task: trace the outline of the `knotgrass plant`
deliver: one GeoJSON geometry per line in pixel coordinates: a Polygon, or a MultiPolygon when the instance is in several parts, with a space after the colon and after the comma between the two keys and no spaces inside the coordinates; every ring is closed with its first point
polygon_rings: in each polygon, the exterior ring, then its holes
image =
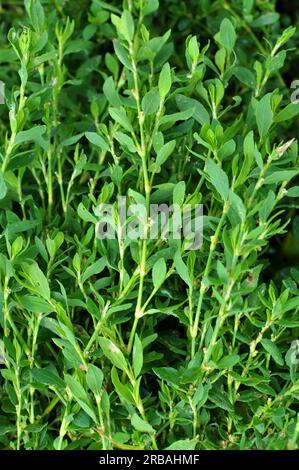
{"type": "MultiPolygon", "coordinates": [[[[0,79],[5,83],[5,104],[0,106],[0,220],[2,231],[0,242],[1,403],[0,440],[2,449],[296,449],[298,445],[298,326],[299,293],[297,196],[298,146],[295,133],[299,104],[292,101],[288,77],[293,63],[298,36],[287,15],[275,12],[275,1],[213,1],[129,0],[123,2],[26,0],[1,3],[0,79]],[[183,214],[187,205],[203,204],[203,244],[191,250],[185,240],[162,234],[151,240],[151,204],[178,204],[183,214]],[[140,204],[147,216],[142,238],[120,237],[123,228],[117,216],[118,197],[127,195],[127,205],[140,204]],[[111,204],[116,231],[115,238],[98,237],[99,206],[111,204]]],[[[125,223],[136,221],[131,213],[125,223]]]]}

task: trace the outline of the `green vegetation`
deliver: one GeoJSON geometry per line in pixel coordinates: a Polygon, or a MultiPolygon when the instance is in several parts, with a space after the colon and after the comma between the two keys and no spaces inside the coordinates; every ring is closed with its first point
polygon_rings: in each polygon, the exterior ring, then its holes
{"type": "MultiPolygon", "coordinates": [[[[0,105],[0,353],[1,375],[0,449],[297,449],[299,437],[298,403],[299,393],[299,283],[298,150],[297,136],[299,105],[291,98],[296,92],[296,46],[299,40],[292,11],[278,12],[274,0],[159,0],[133,0],[104,2],[100,0],[14,0],[0,3],[0,79],[5,85],[5,103],[0,105]],[[150,239],[150,204],[175,204],[181,208],[203,204],[203,245],[190,251],[187,241],[161,235],[150,239]],[[117,210],[118,196],[127,196],[127,205],[141,204],[148,220],[143,238],[101,239],[98,234],[99,206],[112,204],[118,236],[121,231],[117,210]]],[[[127,223],[134,221],[134,214],[128,214],[127,223]]]]}

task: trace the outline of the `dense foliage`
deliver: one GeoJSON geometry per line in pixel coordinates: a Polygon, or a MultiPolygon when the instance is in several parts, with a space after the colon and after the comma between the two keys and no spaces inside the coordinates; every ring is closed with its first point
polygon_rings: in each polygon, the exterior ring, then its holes
{"type": "Polygon", "coordinates": [[[108,3],[100,0],[12,0],[0,3],[0,79],[5,85],[5,102],[0,105],[0,331],[1,392],[0,447],[6,449],[292,449],[298,448],[299,276],[299,219],[297,213],[298,157],[296,83],[296,10],[271,0],[159,0],[114,0],[108,3]],[[127,205],[141,204],[148,219],[150,204],[156,204],[203,205],[203,244],[195,250],[189,250],[186,241],[160,235],[157,239],[121,237],[117,209],[118,196],[127,196],[127,205]],[[97,236],[100,204],[113,204],[118,237],[104,240],[97,236]]]}

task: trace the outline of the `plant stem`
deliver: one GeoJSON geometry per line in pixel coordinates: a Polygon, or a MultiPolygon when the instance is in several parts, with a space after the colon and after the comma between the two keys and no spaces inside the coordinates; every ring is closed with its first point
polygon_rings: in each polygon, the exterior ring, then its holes
{"type": "Polygon", "coordinates": [[[130,42],[130,54],[132,62],[134,82],[135,89],[134,90],[137,107],[139,125],[140,137],[139,154],[141,158],[146,204],[146,220],[145,224],[141,250],[141,256],[139,274],[140,272],[139,286],[133,325],[130,335],[127,351],[129,355],[131,352],[135,334],[139,320],[142,315],[141,311],[144,280],[146,273],[147,247],[148,225],[148,221],[150,205],[150,198],[151,186],[149,180],[147,161],[147,153],[145,144],[144,125],[144,116],[141,110],[140,95],[138,81],[138,72],[133,50],[133,44],[130,42]]]}
{"type": "Polygon", "coordinates": [[[204,272],[202,278],[200,289],[198,302],[194,322],[190,324],[191,346],[191,359],[193,359],[195,354],[196,346],[196,341],[198,334],[198,330],[203,298],[205,294],[209,287],[207,283],[207,278],[210,272],[212,263],[213,256],[219,239],[220,233],[224,224],[229,207],[229,203],[224,203],[223,211],[214,235],[211,238],[210,248],[208,258],[204,272]]]}

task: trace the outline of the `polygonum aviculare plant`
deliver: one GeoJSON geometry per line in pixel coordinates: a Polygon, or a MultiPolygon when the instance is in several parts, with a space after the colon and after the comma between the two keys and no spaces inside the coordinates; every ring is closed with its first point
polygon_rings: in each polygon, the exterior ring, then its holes
{"type": "Polygon", "coordinates": [[[1,399],[0,449],[188,450],[215,449],[298,449],[299,277],[298,170],[296,60],[297,33],[293,18],[273,1],[213,1],[129,0],[124,2],[28,0],[2,3],[0,37],[0,330],[1,399]]]}

